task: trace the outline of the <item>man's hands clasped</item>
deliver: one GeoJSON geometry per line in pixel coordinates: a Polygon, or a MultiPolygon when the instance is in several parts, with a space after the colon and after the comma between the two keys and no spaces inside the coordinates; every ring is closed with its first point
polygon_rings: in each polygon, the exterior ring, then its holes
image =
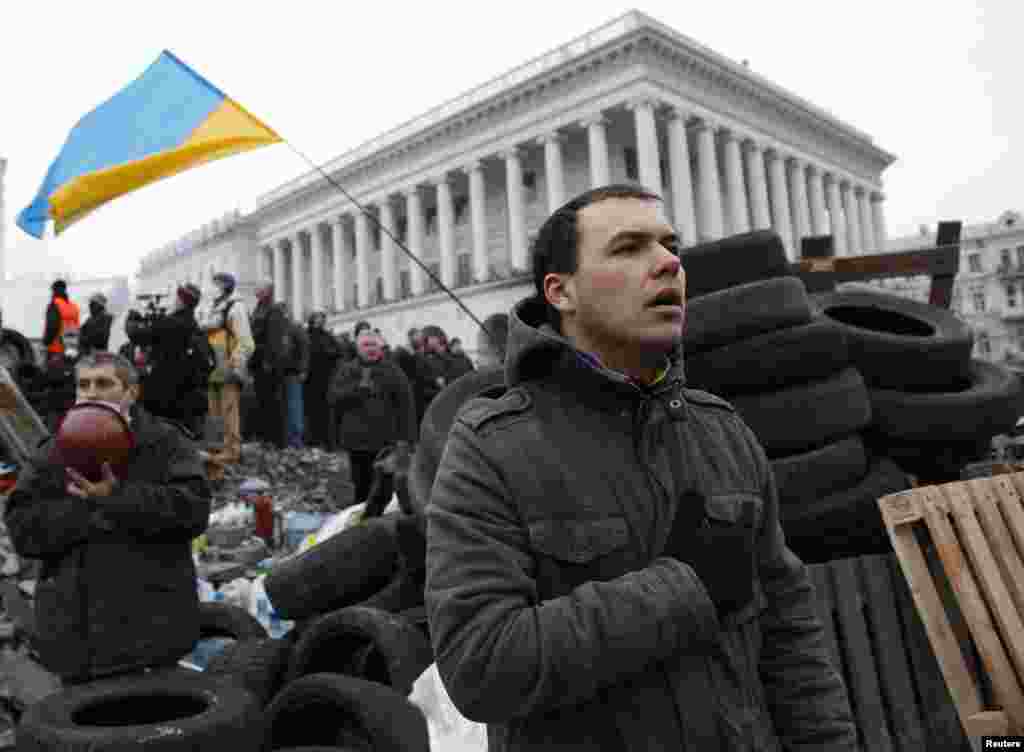
{"type": "Polygon", "coordinates": [[[115,476],[109,463],[104,463],[102,467],[103,479],[97,482],[91,482],[80,473],[72,468],[67,468],[66,471],[69,481],[66,486],[67,493],[78,498],[84,499],[109,497],[115,492],[120,480],[115,476]]]}

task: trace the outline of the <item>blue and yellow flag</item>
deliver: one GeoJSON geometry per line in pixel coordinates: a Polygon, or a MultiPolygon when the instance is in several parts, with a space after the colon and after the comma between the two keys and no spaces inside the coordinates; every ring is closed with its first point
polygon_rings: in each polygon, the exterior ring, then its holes
{"type": "Polygon", "coordinates": [[[279,135],[166,50],[139,78],[80,120],[72,130],[58,157],[54,160],[33,202],[17,215],[17,223],[25,232],[42,239],[47,221],[53,219],[57,234],[105,203],[134,190],[202,164],[283,140],[279,135]]]}

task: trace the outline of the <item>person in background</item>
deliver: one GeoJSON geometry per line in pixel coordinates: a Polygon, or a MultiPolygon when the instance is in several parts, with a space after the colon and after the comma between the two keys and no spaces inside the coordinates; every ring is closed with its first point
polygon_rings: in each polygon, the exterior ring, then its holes
{"type": "Polygon", "coordinates": [[[435,325],[427,325],[422,330],[422,335],[424,339],[424,352],[420,359],[420,381],[425,410],[440,391],[450,383],[450,363],[446,335],[440,327],[435,325]]]}
{"type": "Polygon", "coordinates": [[[70,685],[153,667],[174,667],[201,636],[191,540],[206,531],[212,498],[195,445],[176,426],[152,415],[138,405],[139,377],[132,364],[119,355],[97,351],[77,361],[77,401],[104,401],[127,417],[137,445],[121,478],[106,464],[102,481],[91,482],[61,462],[52,436],[40,445],[32,462],[22,469],[4,512],[4,521],[17,554],[42,561],[34,598],[36,633],[33,643],[44,666],[70,685]]]}
{"type": "Polygon", "coordinates": [[[48,354],[48,361],[63,367],[63,357],[67,349],[66,337],[77,336],[80,328],[80,310],[77,304],[71,301],[68,296],[66,280],[58,279],[53,282],[51,289],[52,297],[45,313],[45,322],[42,342],[48,354]]]}
{"type": "Polygon", "coordinates": [[[238,463],[241,459],[241,394],[250,377],[247,368],[248,361],[255,349],[248,311],[245,302],[236,291],[236,281],[234,276],[224,271],[213,275],[213,282],[217,290],[217,296],[213,301],[202,325],[217,360],[217,365],[209,379],[208,398],[209,414],[224,420],[224,443],[221,449],[213,453],[213,458],[221,465],[238,463]]]}
{"type": "Polygon", "coordinates": [[[251,314],[250,322],[255,348],[249,362],[249,371],[253,378],[258,408],[255,412],[259,419],[259,424],[253,434],[261,440],[282,449],[286,446],[286,428],[287,420],[284,379],[285,361],[289,354],[291,321],[284,303],[274,303],[274,283],[266,278],[256,288],[257,305],[251,314]]]}
{"type": "Polygon", "coordinates": [[[89,298],[89,308],[90,316],[80,328],[79,343],[80,354],[85,355],[99,351],[106,351],[108,347],[113,316],[107,311],[107,297],[102,293],[96,293],[89,298]]]}
{"type": "Polygon", "coordinates": [[[425,408],[423,402],[421,379],[421,368],[420,359],[423,349],[423,339],[418,328],[410,328],[407,333],[407,346],[400,345],[393,349],[392,357],[396,363],[402,370],[412,387],[416,410],[417,426],[421,422],[425,408]]]}
{"type": "Polygon", "coordinates": [[[291,448],[302,448],[304,444],[304,385],[308,377],[309,370],[310,344],[306,330],[299,322],[289,321],[290,333],[290,346],[286,357],[284,371],[284,384],[287,416],[286,427],[286,445],[291,448]]]}
{"type": "Polygon", "coordinates": [[[331,376],[341,355],[341,347],[337,339],[326,330],[326,314],[320,310],[311,314],[308,321],[309,357],[308,376],[304,386],[303,397],[306,420],[307,434],[311,445],[326,448],[329,444],[329,419],[327,393],[331,376]]]}
{"type": "Polygon", "coordinates": [[[448,355],[449,359],[447,379],[449,383],[474,370],[474,366],[471,360],[465,353],[462,348],[462,344],[460,338],[453,338],[449,344],[449,350],[448,355]]]}
{"type": "Polygon", "coordinates": [[[335,432],[332,447],[349,453],[356,503],[365,502],[370,493],[374,471],[373,463],[381,449],[395,446],[399,465],[407,466],[416,437],[415,410],[411,388],[400,368],[384,355],[379,337],[370,328],[363,328],[357,340],[358,359],[339,365],[330,385],[329,399],[332,409],[332,426],[335,432]]]}

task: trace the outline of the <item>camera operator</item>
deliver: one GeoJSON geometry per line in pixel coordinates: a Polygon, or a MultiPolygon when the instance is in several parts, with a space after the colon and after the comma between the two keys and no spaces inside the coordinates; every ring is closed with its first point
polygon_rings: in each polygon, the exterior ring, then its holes
{"type": "Polygon", "coordinates": [[[175,307],[168,315],[153,306],[147,315],[130,315],[126,327],[126,332],[133,345],[144,348],[146,355],[146,370],[143,378],[142,405],[152,414],[179,423],[197,437],[202,434],[208,407],[206,391],[208,383],[209,370],[197,368],[192,350],[198,342],[205,339],[195,318],[195,311],[201,299],[200,290],[192,283],[177,288],[175,307]]]}
{"type": "Polygon", "coordinates": [[[79,347],[81,357],[99,351],[106,351],[108,347],[111,327],[113,317],[107,310],[107,297],[101,293],[96,293],[89,298],[89,307],[90,317],[82,324],[79,334],[79,347]]]}

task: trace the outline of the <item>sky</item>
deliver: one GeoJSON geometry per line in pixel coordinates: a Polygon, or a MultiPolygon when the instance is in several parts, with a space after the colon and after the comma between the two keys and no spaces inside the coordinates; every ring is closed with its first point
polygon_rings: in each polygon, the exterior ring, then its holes
{"type": "Polygon", "coordinates": [[[1019,187],[1024,171],[1023,133],[1024,103],[1019,87],[1024,4],[1013,0],[859,0],[855,3],[788,0],[711,3],[680,0],[626,4],[602,0],[579,3],[540,2],[316,3],[300,0],[279,4],[178,0],[172,5],[57,1],[46,3],[10,3],[4,8],[0,38],[0,156],[8,159],[5,214],[7,278],[27,273],[70,273],[80,278],[135,274],[142,256],[232,209],[251,209],[259,196],[310,169],[286,144],[266,147],[192,170],[114,201],[54,239],[36,240],[16,227],[14,217],[32,198],[75,122],[143,72],[166,47],[281,134],[318,165],[632,9],[640,10],[732,60],[748,60],[752,70],[862,131],[898,160],[883,173],[889,236],[905,235],[949,218],[971,223],[991,221],[1006,209],[1024,209],[1019,187]]]}

